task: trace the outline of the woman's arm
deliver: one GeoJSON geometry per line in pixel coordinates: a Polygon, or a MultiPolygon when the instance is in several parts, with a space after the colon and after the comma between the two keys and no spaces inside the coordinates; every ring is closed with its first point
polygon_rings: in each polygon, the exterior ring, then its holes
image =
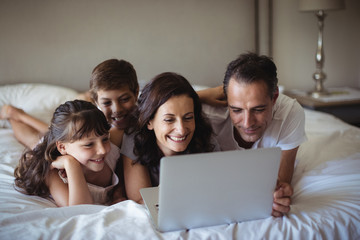
{"type": "Polygon", "coordinates": [[[113,193],[111,205],[122,201],[127,200],[126,193],[125,194],[124,176],[123,164],[121,159],[119,159],[116,165],[115,174],[117,175],[119,179],[119,183],[118,184],[115,188],[113,193]]]}
{"type": "Polygon", "coordinates": [[[58,206],[68,206],[82,204],[93,204],[93,200],[87,185],[87,183],[80,164],[75,158],[69,155],[65,155],[57,158],[51,165],[53,169],[50,172],[50,174],[47,179],[47,184],[49,188],[51,194],[55,201],[58,206]],[[66,184],[64,183],[58,174],[58,171],[62,169],[66,170],[67,179],[68,183],[66,184]]]}
{"type": "Polygon", "coordinates": [[[124,155],[122,155],[123,164],[124,168],[124,177],[126,194],[128,198],[129,199],[141,204],[143,204],[143,200],[140,193],[140,189],[142,188],[151,187],[151,183],[149,173],[146,167],[142,165],[139,163],[133,164],[133,160],[124,155]]]}

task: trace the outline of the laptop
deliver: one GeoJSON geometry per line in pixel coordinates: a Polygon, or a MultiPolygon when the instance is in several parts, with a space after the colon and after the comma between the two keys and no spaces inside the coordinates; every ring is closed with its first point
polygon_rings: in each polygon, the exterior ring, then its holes
{"type": "Polygon", "coordinates": [[[143,188],[140,192],[154,224],[157,230],[164,232],[197,228],[265,218],[271,216],[274,190],[275,190],[281,155],[281,148],[264,148],[260,149],[240,150],[217,152],[179,155],[162,158],[160,162],[160,182],[159,187],[143,188]]]}

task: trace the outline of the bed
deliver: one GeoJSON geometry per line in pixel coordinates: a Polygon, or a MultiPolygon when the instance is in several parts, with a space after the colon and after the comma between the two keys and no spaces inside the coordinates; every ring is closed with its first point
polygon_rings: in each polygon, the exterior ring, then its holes
{"type": "MultiPolygon", "coordinates": [[[[300,146],[293,179],[294,195],[290,213],[281,218],[269,218],[253,221],[180,231],[160,233],[155,230],[145,207],[129,200],[111,206],[97,205],[82,205],[58,208],[52,201],[43,198],[21,194],[14,189],[14,181],[13,172],[24,147],[15,140],[10,125],[5,121],[0,119],[0,239],[162,239],[360,239],[360,128],[349,125],[330,115],[310,110],[305,110],[308,141],[300,146]]],[[[40,84],[19,84],[0,86],[0,108],[3,104],[10,103],[46,121],[50,121],[51,113],[58,104],[76,97],[77,92],[71,89],[52,85],[40,84]]]]}

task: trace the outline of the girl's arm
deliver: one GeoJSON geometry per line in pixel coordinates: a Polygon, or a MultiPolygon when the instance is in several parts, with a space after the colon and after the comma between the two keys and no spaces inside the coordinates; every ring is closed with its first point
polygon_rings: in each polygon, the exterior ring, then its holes
{"type": "Polygon", "coordinates": [[[142,188],[151,187],[151,183],[149,173],[146,167],[142,165],[139,163],[133,164],[133,160],[124,155],[122,155],[123,164],[124,168],[124,177],[126,194],[128,198],[129,199],[141,204],[143,204],[143,200],[139,191],[142,188]]]}
{"type": "Polygon", "coordinates": [[[89,190],[82,170],[81,165],[75,158],[69,155],[65,155],[57,158],[51,165],[52,169],[47,179],[47,183],[51,194],[55,201],[58,206],[68,206],[82,204],[93,204],[93,200],[89,190]],[[68,183],[64,183],[60,177],[59,178],[58,171],[61,169],[65,169],[67,177],[68,183]]]}

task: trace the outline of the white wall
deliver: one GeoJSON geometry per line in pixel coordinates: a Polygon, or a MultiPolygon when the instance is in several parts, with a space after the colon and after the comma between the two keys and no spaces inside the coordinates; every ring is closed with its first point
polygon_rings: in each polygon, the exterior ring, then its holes
{"type": "Polygon", "coordinates": [[[110,58],[126,59],[135,66],[140,80],[147,80],[164,71],[174,71],[182,74],[193,83],[212,86],[220,84],[227,64],[239,54],[245,51],[254,50],[254,0],[181,0],[73,0],[0,0],[0,84],[28,82],[54,83],[59,85],[72,87],[78,90],[87,90],[92,69],[99,63],[110,58]]]}
{"type": "MultiPolygon", "coordinates": [[[[87,89],[91,71],[98,63],[110,58],[123,58],[133,63],[141,80],[148,80],[162,71],[175,71],[182,74],[193,83],[211,86],[220,85],[227,64],[242,52],[255,50],[254,15],[254,0],[128,0],[30,0],[0,0],[0,85],[21,82],[46,82],[72,87],[81,91],[87,89]]],[[[279,82],[288,89],[294,88],[309,90],[315,86],[311,76],[315,70],[315,53],[318,29],[316,17],[312,13],[300,12],[298,8],[298,0],[273,0],[273,58],[278,67],[279,82]]],[[[324,27],[325,72],[328,77],[325,83],[325,87],[340,86],[360,87],[360,0],[346,0],[346,10],[328,12],[324,27]]],[[[262,9],[269,0],[259,0],[262,9]]],[[[260,15],[267,12],[260,9],[260,15]]],[[[263,17],[260,24],[266,24],[263,17]]]]}
{"type": "MultiPolygon", "coordinates": [[[[317,19],[313,13],[307,12],[300,12],[298,9],[298,0],[274,0],[273,5],[274,23],[273,56],[278,68],[279,82],[288,89],[295,88],[305,90],[310,90],[315,86],[311,76],[315,71],[315,53],[317,44],[318,30],[317,19]]],[[[324,49],[325,54],[324,72],[328,75],[325,83],[325,87],[334,87],[341,86],[360,87],[360,1],[356,0],[345,0],[346,9],[337,11],[329,11],[325,19],[324,32],[324,49]]]]}

